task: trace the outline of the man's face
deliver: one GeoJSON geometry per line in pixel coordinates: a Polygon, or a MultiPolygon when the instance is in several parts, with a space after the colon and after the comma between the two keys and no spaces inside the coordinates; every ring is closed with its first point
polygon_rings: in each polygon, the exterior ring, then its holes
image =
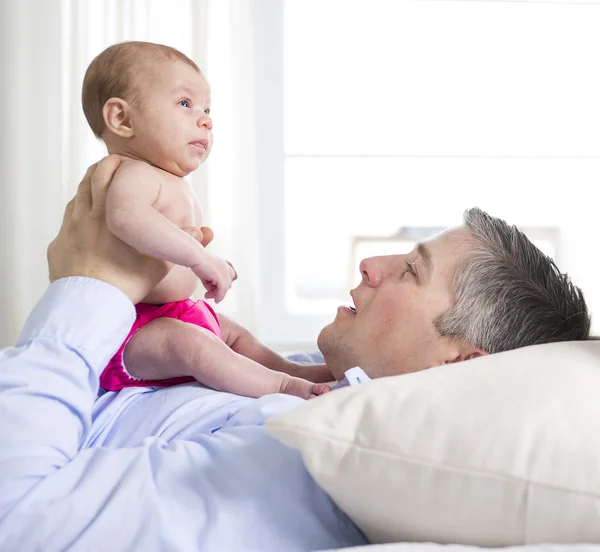
{"type": "Polygon", "coordinates": [[[441,337],[434,326],[434,321],[454,304],[453,278],[458,263],[467,257],[472,238],[464,226],[448,230],[424,242],[408,254],[367,258],[360,263],[362,282],[351,293],[356,312],[347,307],[339,307],[334,321],[323,329],[317,342],[336,380],[342,378],[345,371],[358,365],[372,378],[412,372],[467,358],[473,352],[464,350],[453,339],[441,337]]]}

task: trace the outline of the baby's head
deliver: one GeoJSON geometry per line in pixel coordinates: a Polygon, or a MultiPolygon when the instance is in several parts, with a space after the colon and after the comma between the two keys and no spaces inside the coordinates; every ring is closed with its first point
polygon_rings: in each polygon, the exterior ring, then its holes
{"type": "Polygon", "coordinates": [[[125,42],[108,47],[92,61],[85,74],[82,92],[82,102],[85,115],[95,135],[106,143],[109,153],[116,153],[144,160],[177,176],[185,176],[196,169],[209,155],[212,144],[212,121],[210,117],[210,89],[206,80],[195,63],[182,53],[170,47],[146,42],[125,42]]]}

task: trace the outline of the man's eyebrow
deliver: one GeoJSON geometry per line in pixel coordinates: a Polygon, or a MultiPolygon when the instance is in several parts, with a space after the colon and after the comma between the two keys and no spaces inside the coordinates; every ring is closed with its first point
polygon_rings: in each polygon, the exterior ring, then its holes
{"type": "Polygon", "coordinates": [[[430,252],[430,250],[426,247],[424,243],[420,242],[416,244],[416,249],[419,255],[423,260],[430,277],[433,272],[434,267],[430,252]]]}

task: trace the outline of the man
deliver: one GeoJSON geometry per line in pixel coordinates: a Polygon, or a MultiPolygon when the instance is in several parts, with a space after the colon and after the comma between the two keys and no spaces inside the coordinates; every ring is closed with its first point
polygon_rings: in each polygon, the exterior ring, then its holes
{"type": "Polygon", "coordinates": [[[409,254],[364,259],[360,265],[362,280],[360,286],[351,292],[355,308],[340,307],[334,322],[321,331],[318,344],[333,375],[339,379],[348,368],[358,365],[372,378],[406,373],[535,344],[589,339],[591,322],[581,290],[516,228],[475,208],[464,214],[464,226],[448,230],[432,239],[421,243],[409,254]]]}
{"type": "MultiPolygon", "coordinates": [[[[88,171],[73,202],[68,205],[61,230],[48,252],[52,284],[26,323],[16,348],[0,351],[0,550],[216,550],[316,550],[363,544],[366,539],[307,474],[298,453],[270,438],[262,426],[268,416],[295,406],[301,399],[277,394],[253,399],[218,392],[190,384],[163,389],[133,388],[97,397],[99,373],[122,341],[133,321],[133,306],[170,270],[167,263],[141,255],[113,237],[105,228],[104,197],[119,160],[110,156],[88,171]]],[[[487,256],[467,221],[466,228],[455,229],[429,241],[409,255],[369,259],[360,264],[364,282],[353,293],[357,313],[342,307],[333,323],[320,335],[319,343],[336,376],[358,363],[373,377],[425,368],[436,362],[453,362],[482,354],[494,344],[491,340],[469,343],[458,332],[470,291],[461,283],[478,259],[472,255],[487,256]]],[[[579,332],[583,338],[589,323],[586,314],[579,332]]],[[[562,306],[581,300],[577,293],[562,306]]],[[[571,316],[568,306],[561,316],[571,316]]]]}

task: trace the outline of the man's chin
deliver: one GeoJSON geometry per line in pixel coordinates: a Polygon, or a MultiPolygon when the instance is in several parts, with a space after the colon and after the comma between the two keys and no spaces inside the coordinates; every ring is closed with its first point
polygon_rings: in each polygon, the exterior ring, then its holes
{"type": "Polygon", "coordinates": [[[345,372],[357,365],[348,357],[351,356],[350,349],[345,343],[334,334],[333,322],[323,328],[318,336],[317,343],[319,349],[323,355],[328,368],[337,381],[342,380],[345,376],[345,372]]]}
{"type": "Polygon", "coordinates": [[[317,338],[317,345],[322,354],[326,356],[331,348],[331,342],[333,341],[332,328],[333,323],[330,323],[323,328],[320,332],[317,338]]]}

